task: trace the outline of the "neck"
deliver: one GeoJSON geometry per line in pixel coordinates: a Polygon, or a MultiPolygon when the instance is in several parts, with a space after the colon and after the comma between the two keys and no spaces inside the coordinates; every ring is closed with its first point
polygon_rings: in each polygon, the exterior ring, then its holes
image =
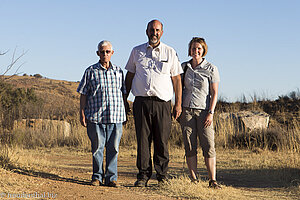
{"type": "Polygon", "coordinates": [[[100,63],[104,68],[108,69],[110,66],[110,62],[102,62],[100,59],[100,63]]]}
{"type": "Polygon", "coordinates": [[[199,65],[203,62],[204,58],[200,57],[202,58],[196,59],[193,58],[192,61],[192,67],[194,68],[199,65]]]}
{"type": "Polygon", "coordinates": [[[149,41],[150,47],[151,45],[153,49],[157,47],[158,45],[159,47],[160,42],[161,41],[158,42],[154,44],[151,44],[149,41]]]}

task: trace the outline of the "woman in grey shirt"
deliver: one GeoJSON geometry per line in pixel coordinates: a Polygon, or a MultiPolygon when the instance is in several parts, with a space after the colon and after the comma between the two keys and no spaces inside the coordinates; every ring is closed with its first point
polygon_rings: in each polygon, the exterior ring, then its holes
{"type": "Polygon", "coordinates": [[[220,81],[219,74],[217,67],[208,62],[204,57],[207,52],[207,44],[203,38],[193,37],[189,44],[188,55],[193,58],[189,61],[182,63],[182,65],[184,72],[182,76],[183,87],[182,102],[183,111],[180,120],[180,122],[182,129],[186,158],[192,182],[199,182],[196,174],[197,170],[197,135],[199,138],[203,153],[205,164],[207,168],[210,181],[209,182],[209,186],[215,188],[221,188],[216,181],[216,157],[214,139],[213,116],[217,101],[218,86],[220,81]]]}

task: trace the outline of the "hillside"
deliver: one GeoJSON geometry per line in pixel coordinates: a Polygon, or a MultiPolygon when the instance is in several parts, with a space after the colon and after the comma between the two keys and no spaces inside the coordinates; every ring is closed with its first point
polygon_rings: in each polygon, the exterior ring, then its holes
{"type": "MultiPolygon", "coordinates": [[[[76,116],[79,108],[79,94],[76,92],[79,82],[74,82],[44,78],[37,78],[33,76],[13,76],[11,77],[6,77],[5,83],[6,82],[17,88],[33,88],[37,96],[43,100],[43,108],[47,114],[46,118],[67,118],[76,116]]],[[[300,100],[299,95],[295,92],[291,92],[292,95],[280,96],[274,101],[267,100],[250,102],[251,103],[243,103],[239,102],[231,103],[219,101],[216,108],[218,112],[222,112],[246,110],[261,110],[267,113],[271,116],[271,120],[275,120],[276,123],[285,124],[285,125],[290,121],[296,120],[298,123],[300,120],[300,100]]]]}
{"type": "Polygon", "coordinates": [[[5,80],[5,82],[10,84],[16,88],[33,88],[37,96],[43,100],[43,109],[47,111],[48,115],[53,115],[51,116],[45,116],[48,118],[64,118],[68,116],[74,116],[79,109],[79,95],[76,91],[79,83],[77,82],[73,82],[60,80],[56,80],[45,78],[38,78],[31,76],[12,76],[5,80]]]}

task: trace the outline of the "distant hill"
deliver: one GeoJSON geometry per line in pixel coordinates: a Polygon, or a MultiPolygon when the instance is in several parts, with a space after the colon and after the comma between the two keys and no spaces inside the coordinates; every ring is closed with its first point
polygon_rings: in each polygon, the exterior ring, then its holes
{"type": "MultiPolygon", "coordinates": [[[[31,76],[14,76],[10,77],[6,77],[5,82],[8,83],[17,88],[33,88],[37,96],[41,98],[44,102],[43,109],[50,115],[49,118],[54,118],[58,117],[65,118],[72,116],[78,117],[79,105],[79,99],[80,95],[76,92],[79,82],[75,82],[59,80],[50,79],[31,76]]],[[[235,102],[235,103],[222,102],[218,102],[217,107],[217,112],[223,112],[245,110],[250,110],[257,109],[262,110],[266,112],[271,115],[271,117],[282,124],[286,123],[288,121],[295,120],[299,122],[300,118],[300,101],[299,96],[291,97],[287,96],[283,96],[273,101],[268,100],[246,103],[235,102]]],[[[130,103],[131,107],[133,105],[130,103]]]]}
{"type": "Polygon", "coordinates": [[[75,82],[59,80],[50,79],[46,78],[37,78],[33,76],[13,76],[9,77],[5,77],[5,82],[10,84],[14,87],[19,88],[33,88],[37,96],[43,99],[43,105],[45,112],[49,113],[49,115],[53,114],[54,116],[49,116],[49,118],[62,117],[67,117],[67,115],[75,115],[79,110],[79,99],[80,95],[76,91],[79,83],[75,82]],[[63,115],[61,116],[55,116],[56,115],[63,115]]]}

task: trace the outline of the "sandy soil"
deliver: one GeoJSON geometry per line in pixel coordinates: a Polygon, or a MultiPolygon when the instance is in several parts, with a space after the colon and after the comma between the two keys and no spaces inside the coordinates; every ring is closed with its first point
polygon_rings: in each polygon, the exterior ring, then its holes
{"type": "Polygon", "coordinates": [[[153,192],[153,188],[158,187],[155,179],[149,181],[149,188],[139,188],[133,187],[136,177],[135,156],[119,156],[119,177],[118,182],[120,186],[117,188],[112,188],[104,186],[91,186],[90,183],[91,174],[92,174],[91,154],[87,152],[76,153],[76,151],[74,156],[66,151],[59,152],[44,154],[43,158],[36,157],[38,159],[46,159],[54,164],[38,170],[19,168],[12,169],[11,171],[0,169],[1,176],[0,189],[0,199],[11,199],[26,198],[31,197],[28,199],[96,199],[100,200],[109,199],[115,200],[126,199],[172,199],[153,192]]]}
{"type": "MultiPolygon", "coordinates": [[[[160,192],[154,174],[149,183],[147,188],[138,188],[133,186],[136,179],[137,170],[135,165],[136,157],[136,150],[121,147],[118,163],[118,167],[119,175],[118,182],[120,186],[117,188],[112,188],[104,186],[91,186],[90,181],[92,173],[92,160],[91,153],[79,151],[75,149],[62,148],[31,150],[22,152],[19,156],[19,162],[24,164],[24,159],[27,159],[34,164],[26,168],[24,165],[10,167],[10,171],[0,168],[0,199],[95,199],[129,200],[142,199],[150,200],[159,199],[175,199],[164,195],[160,192]]],[[[270,169],[266,172],[257,170],[246,169],[236,170],[227,166],[230,150],[229,153],[219,153],[219,160],[218,179],[225,186],[216,198],[215,198],[212,190],[211,192],[213,199],[230,199],[231,193],[235,193],[239,199],[296,199],[299,193],[291,192],[284,182],[274,176],[278,176],[283,172],[270,169]],[[259,176],[269,174],[272,176],[259,176]]],[[[184,161],[183,154],[183,150],[178,150],[177,152],[170,155],[169,175],[178,176],[188,173],[184,161]]],[[[203,165],[198,167],[202,178],[206,178],[206,171],[203,165]]],[[[252,155],[252,153],[247,151],[243,152],[238,151],[234,154],[240,153],[240,157],[252,155]]],[[[300,171],[295,169],[295,176],[300,171]]],[[[253,158],[259,158],[259,155],[253,158]]]]}

